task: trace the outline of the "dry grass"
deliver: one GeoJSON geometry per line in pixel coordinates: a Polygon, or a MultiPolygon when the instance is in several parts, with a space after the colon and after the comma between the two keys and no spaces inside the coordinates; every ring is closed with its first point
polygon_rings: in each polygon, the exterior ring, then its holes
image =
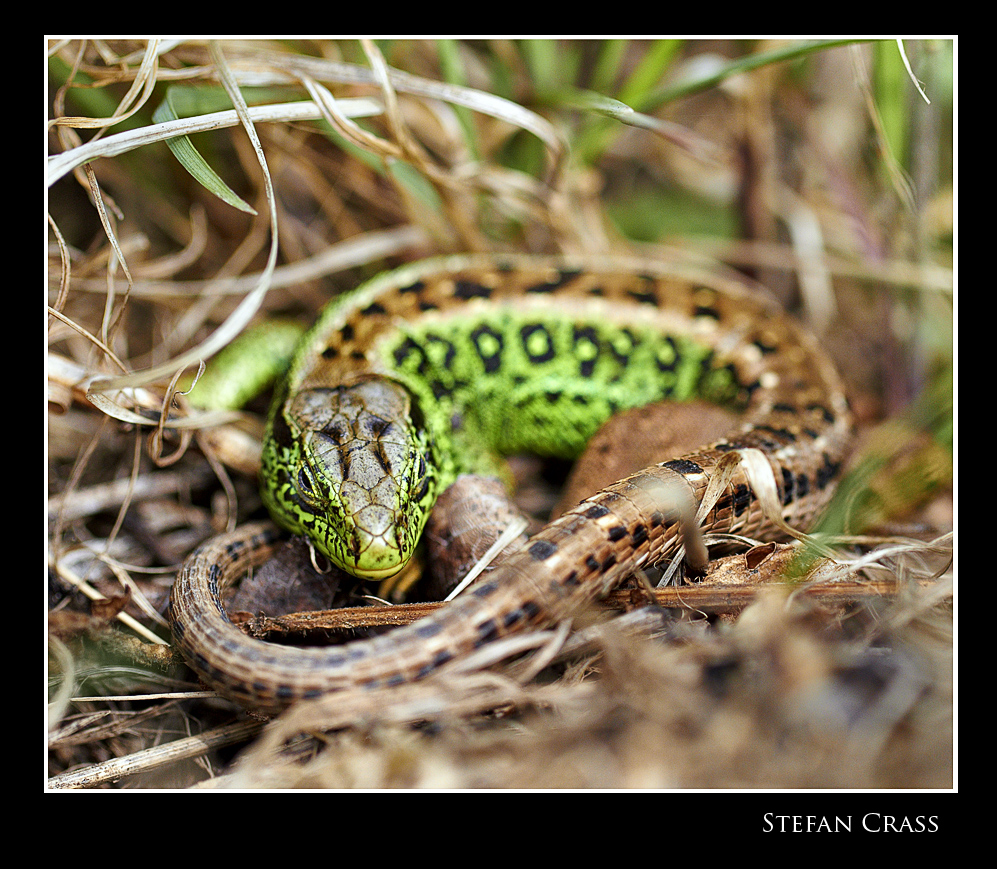
{"type": "MultiPolygon", "coordinates": [[[[49,772],[54,786],[184,787],[208,776],[233,787],[610,788],[948,788],[953,786],[952,530],[951,45],[924,42],[906,46],[932,104],[918,98],[892,43],[812,49],[785,60],[777,45],[631,43],[195,44],[89,42],[50,44],[50,154],[67,154],[50,163],[48,499],[51,685],[49,772]],[[329,297],[392,263],[441,251],[503,249],[542,252],[634,251],[709,257],[748,270],[819,330],[849,381],[865,444],[832,531],[856,530],[822,581],[866,583],[847,603],[768,593],[736,619],[714,602],[654,617],[655,631],[600,627],[539,635],[532,655],[486,671],[452,672],[386,696],[342,697],[299,707],[264,730],[215,699],[176,699],[192,687],[170,657],[162,611],[177,566],[199,541],[260,511],[253,480],[220,464],[213,419],[180,406],[186,425],[160,425],[175,377],[225,344],[251,320],[275,311],[307,321],[329,297]],[[164,145],[152,112],[165,102],[203,121],[191,141],[224,183],[195,180],[164,145]],[[225,87],[238,83],[253,109],[220,118],[225,87]],[[591,92],[615,96],[646,112],[624,127],[617,105],[595,100],[591,92]],[[772,60],[729,78],[722,58],[767,56],[772,60]],[[703,86],[676,93],[673,82],[699,74],[703,86]],[[252,115],[255,143],[242,125],[252,115]]],[[[264,401],[226,428],[256,433],[264,401]]]]}

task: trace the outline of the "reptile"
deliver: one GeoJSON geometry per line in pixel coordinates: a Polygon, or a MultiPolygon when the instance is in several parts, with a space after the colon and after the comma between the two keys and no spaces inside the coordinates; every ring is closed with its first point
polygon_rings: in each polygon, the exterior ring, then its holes
{"type": "Polygon", "coordinates": [[[849,447],[853,426],[841,379],[813,336],[766,294],[742,279],[667,263],[611,258],[554,258],[469,254],[426,260],[384,273],[330,303],[300,342],[286,376],[276,389],[264,437],[260,492],[274,520],[284,528],[305,536],[336,565],[364,579],[391,576],[410,560],[437,495],[462,473],[495,473],[498,454],[525,451],[575,457],[603,421],[618,411],[661,400],[708,399],[740,410],[737,426],[726,437],[687,455],[672,457],[603,489],[543,528],[524,547],[435,614],[377,637],[330,647],[286,647],[248,637],[229,621],[220,598],[224,588],[272,554],[280,535],[270,523],[249,525],[205,543],[181,566],[169,606],[175,640],[193,671],[223,695],[256,710],[275,714],[296,701],[343,689],[392,685],[422,678],[454,659],[509,633],[553,624],[606,595],[638,567],[660,562],[680,549],[691,521],[705,532],[730,532],[765,538],[784,536],[787,526],[806,529],[829,500],[849,447]]]}

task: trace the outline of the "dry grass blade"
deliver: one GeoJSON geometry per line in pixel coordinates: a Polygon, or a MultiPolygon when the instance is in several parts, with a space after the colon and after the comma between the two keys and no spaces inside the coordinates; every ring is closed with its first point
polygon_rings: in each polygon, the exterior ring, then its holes
{"type": "Polygon", "coordinates": [[[229,725],[191,737],[178,740],[84,769],[51,777],[47,783],[49,788],[56,790],[97,787],[127,777],[171,766],[183,759],[199,756],[208,751],[234,744],[238,744],[257,735],[263,727],[262,722],[249,720],[229,725]]]}
{"type": "MultiPolygon", "coordinates": [[[[64,175],[89,162],[116,157],[142,147],[180,137],[237,126],[241,123],[238,112],[230,110],[152,124],[89,142],[50,157],[47,163],[47,182],[49,186],[60,180],[64,175]]],[[[292,123],[319,119],[322,115],[320,108],[312,102],[301,101],[292,103],[249,107],[247,113],[252,123],[292,123]]],[[[383,109],[377,102],[365,98],[340,100],[338,109],[347,117],[370,117],[380,113],[383,109]]]]}
{"type": "MultiPolygon", "coordinates": [[[[477,89],[436,81],[395,69],[382,70],[394,90],[415,96],[438,100],[467,108],[493,117],[530,132],[543,142],[551,155],[551,173],[555,170],[564,154],[565,143],[555,127],[539,114],[511,101],[477,89]]],[[[260,65],[284,70],[295,75],[307,76],[325,82],[377,84],[379,73],[367,67],[323,59],[257,51],[242,51],[238,56],[247,61],[257,61],[260,65]]]]}

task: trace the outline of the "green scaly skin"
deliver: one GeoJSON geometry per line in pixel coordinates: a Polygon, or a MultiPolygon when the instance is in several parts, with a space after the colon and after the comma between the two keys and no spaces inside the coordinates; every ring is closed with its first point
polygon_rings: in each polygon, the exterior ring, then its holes
{"type": "Polygon", "coordinates": [[[188,401],[195,407],[214,409],[239,409],[269,386],[286,372],[305,330],[296,322],[273,319],[241,334],[214,357],[211,364],[187,392],[188,401]]]}
{"type": "MultiPolygon", "coordinates": [[[[641,278],[631,277],[630,308],[592,292],[566,306],[557,289],[571,280],[573,272],[534,266],[529,282],[501,292],[502,269],[491,259],[428,261],[380,277],[332,303],[304,339],[272,407],[263,448],[262,494],[274,520],[293,532],[303,534],[338,567],[362,578],[384,578],[399,572],[411,558],[436,498],[462,472],[493,473],[497,455],[526,451],[565,458],[576,457],[600,425],[615,412],[664,399],[702,399],[743,406],[748,397],[728,363],[718,359],[709,344],[689,336],[690,322],[667,332],[641,313],[641,278]],[[445,274],[445,288],[432,283],[445,274]],[[482,279],[483,262],[493,269],[482,279]]],[[[530,273],[519,260],[516,274],[530,273]]]]}

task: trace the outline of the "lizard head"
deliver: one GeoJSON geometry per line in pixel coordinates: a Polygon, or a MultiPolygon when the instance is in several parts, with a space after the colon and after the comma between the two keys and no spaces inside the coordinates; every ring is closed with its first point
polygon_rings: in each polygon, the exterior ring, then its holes
{"type": "Polygon", "coordinates": [[[409,562],[437,495],[437,480],[430,454],[431,438],[414,417],[409,391],[390,379],[374,377],[347,386],[306,388],[297,392],[275,409],[264,448],[263,497],[276,521],[295,532],[307,535],[318,549],[338,567],[360,578],[379,579],[393,576],[409,562]]]}

